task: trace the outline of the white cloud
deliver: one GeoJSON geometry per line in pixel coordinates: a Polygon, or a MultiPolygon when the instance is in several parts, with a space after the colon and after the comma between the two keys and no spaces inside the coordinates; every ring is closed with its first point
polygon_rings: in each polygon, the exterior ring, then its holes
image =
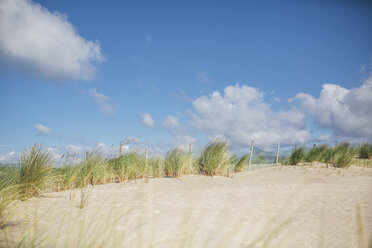
{"type": "Polygon", "coordinates": [[[164,120],[161,125],[163,128],[169,130],[173,130],[179,128],[181,126],[179,122],[179,120],[177,116],[174,116],[168,115],[164,120]]]}
{"type": "Polygon", "coordinates": [[[273,100],[277,102],[281,102],[281,99],[278,97],[273,97],[273,100]]]}
{"type": "Polygon", "coordinates": [[[335,138],[350,140],[365,140],[363,139],[372,140],[372,76],[371,78],[366,79],[361,86],[357,88],[347,89],[335,84],[323,84],[320,96],[316,98],[308,94],[300,93],[295,96],[295,99],[299,101],[301,106],[306,113],[314,117],[315,120],[321,127],[333,130],[335,138]]]}
{"type": "Polygon", "coordinates": [[[111,98],[103,94],[97,92],[95,88],[94,89],[90,89],[88,92],[91,97],[93,97],[93,98],[98,105],[102,114],[106,115],[110,115],[114,114],[114,111],[112,107],[108,102],[111,101],[111,98]]]}
{"type": "Polygon", "coordinates": [[[12,151],[4,155],[0,156],[0,163],[16,163],[18,160],[19,156],[20,155],[15,152],[16,151],[12,151]]]}
{"type": "Polygon", "coordinates": [[[50,128],[43,125],[44,124],[39,123],[39,124],[34,125],[34,127],[39,134],[50,134],[51,132],[50,128]]]}
{"type": "Polygon", "coordinates": [[[7,64],[12,66],[19,70],[27,71],[42,77],[58,81],[69,80],[90,80],[94,75],[96,70],[94,62],[100,62],[104,61],[104,57],[101,53],[98,41],[86,40],[78,34],[75,28],[68,21],[66,16],[56,12],[52,13],[40,5],[29,0],[0,0],[0,56],[7,64]]]}
{"type": "Polygon", "coordinates": [[[204,83],[208,83],[210,80],[210,78],[207,72],[202,70],[200,71],[198,71],[196,75],[196,77],[200,82],[204,83]]]}
{"type": "Polygon", "coordinates": [[[154,121],[150,114],[148,113],[139,113],[140,119],[143,124],[147,127],[153,127],[154,125],[154,121]]]}
{"type": "Polygon", "coordinates": [[[251,141],[253,138],[258,145],[268,145],[280,143],[285,144],[304,143],[310,140],[310,133],[305,127],[304,121],[305,115],[295,108],[285,111],[274,112],[267,103],[263,102],[264,93],[254,88],[243,85],[244,86],[234,85],[227,86],[224,90],[224,96],[217,91],[209,96],[203,96],[193,101],[194,110],[191,114],[191,124],[211,137],[218,137],[228,139],[233,145],[240,146],[249,147],[251,141]]]}

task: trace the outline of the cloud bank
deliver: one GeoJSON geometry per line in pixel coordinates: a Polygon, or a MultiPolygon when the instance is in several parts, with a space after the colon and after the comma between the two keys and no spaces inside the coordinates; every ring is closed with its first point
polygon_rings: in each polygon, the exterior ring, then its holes
{"type": "Polygon", "coordinates": [[[305,126],[305,115],[300,111],[294,107],[289,110],[276,112],[271,109],[270,105],[264,102],[264,93],[254,88],[238,84],[227,86],[224,90],[224,94],[221,94],[217,91],[208,96],[203,96],[193,101],[194,110],[191,114],[191,125],[201,131],[212,137],[224,138],[230,140],[234,146],[249,146],[252,139],[259,145],[270,145],[279,143],[284,144],[305,143],[311,139],[310,133],[305,126]]]}
{"type": "Polygon", "coordinates": [[[372,77],[368,77],[360,87],[349,89],[343,87],[335,84],[324,84],[318,98],[311,96],[310,94],[302,93],[297,94],[293,99],[297,100],[306,114],[314,118],[315,121],[320,127],[332,130],[334,138],[342,139],[359,142],[369,140],[367,141],[372,141],[372,77]]]}
{"type": "Polygon", "coordinates": [[[88,80],[94,77],[96,71],[95,62],[102,62],[105,57],[101,54],[99,41],[93,41],[87,40],[80,36],[72,25],[68,21],[66,16],[56,12],[52,13],[40,5],[29,0],[0,0],[0,55],[2,62],[9,67],[13,67],[19,70],[28,72],[47,79],[56,81],[75,80],[88,80]]]}

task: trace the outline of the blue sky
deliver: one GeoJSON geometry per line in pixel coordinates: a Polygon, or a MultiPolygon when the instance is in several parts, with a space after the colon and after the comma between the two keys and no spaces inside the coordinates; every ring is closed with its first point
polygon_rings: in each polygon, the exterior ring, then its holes
{"type": "Polygon", "coordinates": [[[175,146],[193,143],[198,147],[215,138],[227,138],[235,148],[245,149],[253,138],[264,149],[279,143],[288,146],[318,142],[330,143],[342,140],[357,142],[372,140],[372,80],[371,76],[372,40],[372,5],[366,1],[149,1],[51,1],[1,0],[0,5],[0,112],[2,119],[0,130],[0,160],[5,161],[16,158],[22,150],[38,142],[50,147],[57,157],[66,152],[79,152],[99,148],[115,149],[125,136],[139,137],[138,146],[149,146],[154,154],[175,146]]]}

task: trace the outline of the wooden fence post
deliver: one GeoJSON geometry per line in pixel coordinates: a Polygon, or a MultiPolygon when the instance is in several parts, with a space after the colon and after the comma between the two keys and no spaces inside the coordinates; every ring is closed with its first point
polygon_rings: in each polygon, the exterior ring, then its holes
{"type": "Polygon", "coordinates": [[[122,156],[122,143],[120,141],[120,149],[119,156],[122,156]]]}
{"type": "Polygon", "coordinates": [[[249,171],[251,168],[252,156],[253,154],[254,140],[252,140],[250,149],[249,164],[249,171]]]}
{"type": "Polygon", "coordinates": [[[192,156],[192,144],[190,142],[189,147],[189,151],[191,158],[192,156]]]}
{"type": "Polygon", "coordinates": [[[276,160],[276,165],[280,164],[279,163],[279,152],[280,144],[278,144],[277,147],[276,160]]]}
{"type": "Polygon", "coordinates": [[[86,160],[90,159],[89,158],[89,153],[90,152],[86,151],[86,160]]]}

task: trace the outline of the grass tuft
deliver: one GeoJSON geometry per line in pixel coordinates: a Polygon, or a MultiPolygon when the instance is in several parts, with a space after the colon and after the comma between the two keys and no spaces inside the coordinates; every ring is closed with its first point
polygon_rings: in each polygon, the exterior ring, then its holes
{"type": "Polygon", "coordinates": [[[230,156],[228,150],[229,146],[227,142],[221,141],[211,143],[205,147],[198,159],[198,163],[199,171],[203,174],[211,176],[220,175],[224,175],[227,173],[227,169],[230,163],[230,156]]]}
{"type": "Polygon", "coordinates": [[[51,181],[51,175],[53,163],[52,157],[51,157],[49,152],[40,145],[34,144],[33,148],[24,151],[21,157],[18,182],[19,186],[19,192],[21,200],[25,200],[38,195],[46,188],[51,181]]]}
{"type": "Polygon", "coordinates": [[[356,153],[355,149],[348,143],[342,143],[332,149],[334,149],[333,155],[331,159],[331,163],[336,167],[342,168],[349,167],[352,163],[352,161],[356,153]]]}
{"type": "Polygon", "coordinates": [[[189,153],[186,152],[181,149],[177,148],[176,148],[169,150],[166,156],[164,163],[164,172],[166,176],[177,177],[181,176],[180,175],[189,173],[190,161],[191,158],[189,153]]]}
{"type": "Polygon", "coordinates": [[[241,172],[243,168],[247,163],[248,159],[248,155],[246,154],[240,157],[234,156],[232,158],[232,163],[234,172],[241,172]]]}
{"type": "Polygon", "coordinates": [[[146,165],[144,156],[134,151],[132,151],[110,161],[110,163],[112,167],[117,181],[122,182],[126,180],[132,180],[145,177],[146,173],[146,165]]]}
{"type": "Polygon", "coordinates": [[[304,161],[305,157],[305,151],[304,147],[301,147],[294,149],[291,153],[288,159],[288,163],[291,165],[297,165],[299,163],[304,161]]]}
{"type": "Polygon", "coordinates": [[[372,157],[372,144],[366,143],[364,143],[360,145],[358,149],[358,157],[361,159],[371,159],[372,157]]]}

